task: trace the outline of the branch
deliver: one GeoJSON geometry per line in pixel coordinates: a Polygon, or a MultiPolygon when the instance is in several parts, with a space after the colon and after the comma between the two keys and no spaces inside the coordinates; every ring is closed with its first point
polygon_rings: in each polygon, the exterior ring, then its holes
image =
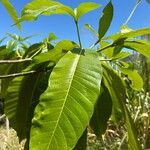
{"type": "Polygon", "coordinates": [[[26,72],[15,73],[6,75],[0,75],[0,79],[8,78],[13,77],[25,76],[28,75],[37,73],[42,72],[48,72],[46,71],[50,70],[50,68],[44,68],[46,69],[38,70],[33,70],[26,72]]]}
{"type": "Polygon", "coordinates": [[[14,60],[0,60],[0,64],[10,64],[15,63],[28,62],[33,60],[30,58],[26,58],[28,59],[24,59],[14,60]]]}

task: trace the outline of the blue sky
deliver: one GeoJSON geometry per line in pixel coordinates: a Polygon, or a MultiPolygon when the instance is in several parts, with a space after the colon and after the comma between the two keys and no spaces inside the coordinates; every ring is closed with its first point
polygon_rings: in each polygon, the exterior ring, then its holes
{"type": "MultiPolygon", "coordinates": [[[[0,25],[0,38],[4,37],[7,32],[11,33],[15,33],[23,36],[27,36],[37,34],[39,35],[34,37],[30,41],[34,43],[39,42],[44,38],[48,36],[48,33],[53,32],[55,33],[59,40],[65,39],[69,39],[77,42],[77,38],[75,26],[73,21],[71,17],[64,15],[43,16],[38,19],[37,21],[33,22],[23,22],[22,25],[22,31],[20,31],[15,27],[11,27],[12,23],[13,23],[6,11],[3,7],[4,6],[0,5],[0,20],[1,18],[0,25]]],[[[84,28],[84,24],[88,23],[92,25],[95,29],[98,29],[98,23],[99,19],[102,14],[102,10],[104,7],[108,2],[108,0],[58,0],[58,1],[63,3],[64,4],[74,8],[78,6],[79,3],[87,1],[90,1],[98,3],[102,5],[99,9],[93,11],[87,14],[81,18],[79,23],[80,27],[81,37],[84,47],[88,47],[89,46],[94,42],[94,38],[93,34],[88,31],[84,28]]],[[[114,15],[112,23],[110,28],[106,35],[111,34],[112,34],[119,31],[120,26],[125,22],[131,11],[133,7],[136,2],[136,0],[112,0],[114,7],[114,15]]],[[[142,0],[141,4],[138,7],[136,11],[131,19],[128,24],[128,26],[134,29],[137,29],[143,27],[150,27],[150,4],[147,3],[146,0],[142,0]]],[[[24,5],[31,1],[32,0],[10,0],[10,1],[14,6],[16,8],[19,15],[24,5]]]]}

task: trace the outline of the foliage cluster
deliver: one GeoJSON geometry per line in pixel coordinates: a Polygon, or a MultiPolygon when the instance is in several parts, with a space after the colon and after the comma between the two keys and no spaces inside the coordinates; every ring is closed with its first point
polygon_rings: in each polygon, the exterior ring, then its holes
{"type": "MultiPolygon", "coordinates": [[[[13,38],[13,42],[8,42],[7,45],[0,46],[0,61],[1,97],[4,101],[6,115],[9,119],[11,125],[16,131],[20,141],[26,139],[25,149],[37,150],[46,149],[53,150],[86,149],[87,129],[91,129],[97,137],[102,138],[107,130],[107,125],[110,119],[116,124],[121,120],[125,125],[126,136],[127,136],[128,149],[136,150],[140,150],[141,146],[134,120],[134,116],[130,115],[130,106],[134,103],[129,101],[130,96],[127,91],[129,87],[139,92],[143,87],[143,81],[138,72],[131,63],[126,62],[123,60],[131,54],[123,51],[124,48],[131,49],[140,53],[145,57],[150,58],[150,43],[144,40],[134,38],[136,37],[150,33],[150,28],[144,28],[136,30],[132,30],[125,25],[121,28],[120,32],[106,37],[105,34],[109,28],[113,17],[113,5],[111,1],[107,4],[103,10],[103,14],[100,18],[98,31],[96,31],[89,25],[85,25],[88,29],[95,32],[98,40],[88,49],[83,48],[78,24],[80,17],[92,10],[99,8],[99,4],[92,2],[85,2],[80,4],[77,8],[73,9],[59,2],[51,0],[34,0],[24,6],[20,18],[17,17],[16,12],[8,0],[1,0],[2,4],[5,6],[17,27],[20,28],[21,21],[32,21],[37,19],[41,15],[49,16],[55,14],[65,14],[71,17],[76,25],[76,29],[79,42],[78,43],[68,40],[64,40],[52,45],[52,41],[56,39],[55,35],[51,33],[48,38],[39,43],[28,46],[24,43],[25,38],[8,34],[13,38]],[[96,48],[97,44],[101,45],[96,48]]],[[[145,148],[150,148],[147,144],[145,148]]],[[[141,2],[139,0],[136,6],[141,2]]]]}

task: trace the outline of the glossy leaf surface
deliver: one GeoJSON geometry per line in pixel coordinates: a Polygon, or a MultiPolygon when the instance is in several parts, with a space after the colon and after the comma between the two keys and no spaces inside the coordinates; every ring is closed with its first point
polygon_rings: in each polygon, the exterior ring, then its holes
{"type": "Polygon", "coordinates": [[[95,103],[100,91],[99,86],[100,88],[101,76],[101,66],[99,62],[97,54],[93,53],[85,53],[82,55],[75,53],[68,52],[64,57],[62,57],[54,68],[49,80],[49,85],[47,89],[40,98],[40,102],[35,111],[35,115],[33,119],[33,124],[31,132],[31,136],[30,147],[31,150],[40,150],[42,149],[57,150],[61,149],[62,150],[72,149],[75,145],[82,133],[85,129],[92,115],[95,103]]]}

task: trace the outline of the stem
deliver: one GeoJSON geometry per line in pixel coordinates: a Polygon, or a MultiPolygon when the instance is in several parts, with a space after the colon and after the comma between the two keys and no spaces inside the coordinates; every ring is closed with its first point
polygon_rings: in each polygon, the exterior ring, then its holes
{"type": "Polygon", "coordinates": [[[79,22],[75,20],[75,24],[76,26],[78,39],[81,50],[82,49],[82,45],[80,35],[78,23],[79,22]]]}
{"type": "Polygon", "coordinates": [[[23,59],[15,60],[0,60],[0,64],[7,64],[18,63],[31,61],[33,59],[28,58],[27,59],[23,59]]]}
{"type": "Polygon", "coordinates": [[[8,78],[13,77],[24,76],[28,75],[42,72],[46,72],[50,70],[51,66],[50,69],[48,66],[47,68],[40,70],[33,70],[26,72],[15,73],[6,75],[0,75],[0,79],[8,78]]]}
{"type": "Polygon", "coordinates": [[[98,50],[97,52],[101,52],[102,51],[115,45],[114,44],[113,42],[112,44],[110,44],[98,50]]]}
{"type": "Polygon", "coordinates": [[[124,22],[125,25],[128,24],[129,20],[130,20],[134,13],[141,1],[142,0],[137,0],[137,1],[130,14],[125,23],[124,22]]]}
{"type": "Polygon", "coordinates": [[[25,72],[16,73],[12,74],[4,75],[0,75],[0,79],[8,78],[13,77],[23,76],[35,73],[39,72],[34,70],[33,71],[25,72]]]}

